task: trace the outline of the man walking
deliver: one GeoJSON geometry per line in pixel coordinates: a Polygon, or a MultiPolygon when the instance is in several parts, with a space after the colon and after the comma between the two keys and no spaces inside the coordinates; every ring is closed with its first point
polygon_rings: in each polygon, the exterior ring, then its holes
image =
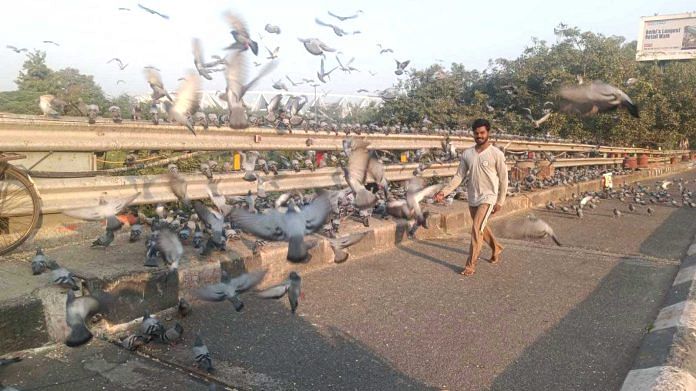
{"type": "Polygon", "coordinates": [[[457,173],[446,187],[435,198],[442,199],[457,188],[465,177],[469,179],[467,188],[469,208],[472,221],[471,243],[469,257],[461,274],[468,276],[474,275],[479,255],[484,241],[492,248],[491,265],[500,262],[500,254],[503,248],[497,241],[487,224],[490,215],[499,211],[503,206],[507,191],[508,177],[504,153],[489,143],[490,122],[485,119],[478,119],[473,122],[472,128],[476,145],[463,151],[457,173]]]}

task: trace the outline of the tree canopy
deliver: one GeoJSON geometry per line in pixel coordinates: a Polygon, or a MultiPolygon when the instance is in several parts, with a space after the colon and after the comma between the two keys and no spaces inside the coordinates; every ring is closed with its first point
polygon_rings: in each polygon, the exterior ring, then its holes
{"type": "MultiPolygon", "coordinates": [[[[602,35],[561,24],[554,29],[556,40],[553,44],[533,37],[529,46],[516,58],[491,60],[485,71],[467,70],[462,64],[453,63],[448,68],[438,64],[409,72],[409,77],[396,85],[403,93],[382,105],[362,108],[353,105],[348,111],[335,107],[323,110],[340,121],[391,125],[398,124],[420,127],[426,117],[436,126],[451,129],[466,129],[475,118],[489,118],[496,129],[510,133],[529,134],[550,134],[585,142],[672,148],[685,138],[696,144],[696,61],[636,62],[636,41],[628,42],[622,37],[602,35]],[[560,113],[558,94],[560,87],[577,84],[579,76],[586,82],[601,80],[624,90],[640,108],[640,118],[634,118],[621,111],[599,115],[582,117],[560,113]],[[545,109],[551,109],[554,114],[537,129],[525,116],[527,108],[535,119],[541,117],[545,109]]],[[[126,94],[109,100],[91,77],[71,68],[55,71],[46,66],[46,53],[39,51],[29,53],[16,81],[17,91],[0,92],[0,111],[39,114],[38,97],[43,94],[53,94],[68,102],[67,115],[76,115],[79,102],[96,103],[105,110],[111,104],[119,105],[126,114],[135,100],[126,94]]]]}

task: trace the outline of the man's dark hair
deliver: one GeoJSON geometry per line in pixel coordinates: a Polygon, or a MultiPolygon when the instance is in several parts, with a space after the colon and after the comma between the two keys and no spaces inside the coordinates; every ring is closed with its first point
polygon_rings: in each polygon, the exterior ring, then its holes
{"type": "Polygon", "coordinates": [[[482,126],[484,126],[488,132],[489,130],[490,132],[490,123],[489,121],[485,119],[479,118],[474,121],[472,125],[472,131],[474,131],[478,128],[482,126]]]}

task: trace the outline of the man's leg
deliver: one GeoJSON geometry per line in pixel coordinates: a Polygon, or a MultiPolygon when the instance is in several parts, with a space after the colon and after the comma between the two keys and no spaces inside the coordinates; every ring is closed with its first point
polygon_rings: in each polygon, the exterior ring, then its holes
{"type": "Polygon", "coordinates": [[[491,229],[487,225],[484,231],[483,239],[490,247],[492,251],[492,255],[490,261],[493,264],[497,264],[500,260],[500,254],[503,250],[503,246],[498,242],[493,233],[491,229]]]}
{"type": "Polygon", "coordinates": [[[471,207],[469,208],[472,219],[472,225],[471,238],[470,253],[465,267],[461,275],[469,276],[474,274],[476,266],[483,242],[483,236],[480,229],[488,208],[493,207],[487,204],[483,204],[477,207],[471,207]]]}

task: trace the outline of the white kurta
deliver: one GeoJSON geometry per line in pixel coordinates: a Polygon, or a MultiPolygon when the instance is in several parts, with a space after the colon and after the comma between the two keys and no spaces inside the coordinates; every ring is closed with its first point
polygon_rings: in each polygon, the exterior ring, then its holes
{"type": "Polygon", "coordinates": [[[474,146],[463,151],[457,173],[446,187],[442,191],[446,196],[459,186],[463,179],[468,176],[468,183],[467,188],[469,206],[478,206],[482,204],[498,204],[503,205],[506,197],[508,182],[507,168],[504,153],[494,146],[491,145],[481,152],[477,152],[474,146]]]}

